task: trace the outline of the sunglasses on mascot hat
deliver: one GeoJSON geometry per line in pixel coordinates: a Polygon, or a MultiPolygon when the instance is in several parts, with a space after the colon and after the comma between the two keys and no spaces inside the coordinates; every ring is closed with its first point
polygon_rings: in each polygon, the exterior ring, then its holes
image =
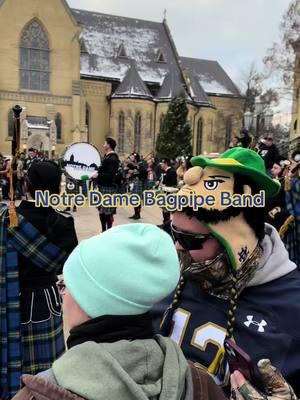
{"type": "Polygon", "coordinates": [[[203,246],[204,242],[208,240],[211,236],[210,234],[198,234],[183,232],[176,229],[172,223],[171,224],[171,233],[173,238],[175,242],[177,242],[186,250],[199,250],[203,248],[203,246]]]}

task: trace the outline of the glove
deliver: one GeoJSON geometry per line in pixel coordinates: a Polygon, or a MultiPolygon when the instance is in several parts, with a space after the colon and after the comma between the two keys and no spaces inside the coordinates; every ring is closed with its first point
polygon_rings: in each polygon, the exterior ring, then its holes
{"type": "Polygon", "coordinates": [[[268,395],[261,393],[250,384],[239,371],[235,371],[231,376],[231,385],[232,389],[231,396],[231,400],[298,400],[293,390],[276,368],[272,366],[270,360],[265,359],[258,362],[258,368],[262,378],[263,383],[267,392],[272,394],[268,395]]]}

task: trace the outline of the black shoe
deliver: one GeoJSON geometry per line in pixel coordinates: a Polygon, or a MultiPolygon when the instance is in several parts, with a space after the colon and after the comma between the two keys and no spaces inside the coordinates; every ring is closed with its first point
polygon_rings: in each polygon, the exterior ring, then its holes
{"type": "Polygon", "coordinates": [[[141,217],[140,215],[134,215],[132,219],[134,220],[138,220],[142,218],[141,217]]]}
{"type": "Polygon", "coordinates": [[[136,218],[136,214],[132,215],[134,216],[129,217],[129,219],[135,219],[136,218]]]}

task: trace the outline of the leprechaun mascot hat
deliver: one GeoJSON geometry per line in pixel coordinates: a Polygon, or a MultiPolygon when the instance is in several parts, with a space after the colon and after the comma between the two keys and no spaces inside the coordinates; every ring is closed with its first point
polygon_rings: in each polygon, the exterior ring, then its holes
{"type": "MultiPolygon", "coordinates": [[[[222,192],[227,192],[233,197],[235,174],[245,178],[245,185],[243,188],[243,195],[252,194],[251,189],[246,182],[252,181],[258,189],[263,191],[267,199],[274,196],[280,191],[280,185],[266,174],[264,162],[262,158],[253,150],[237,147],[224,152],[220,158],[210,159],[206,157],[200,156],[193,157],[191,161],[193,167],[187,171],[184,177],[185,184],[179,193],[182,194],[189,194],[193,192],[197,195],[207,196],[212,194],[215,199],[215,204],[214,209],[219,211],[227,209],[221,204],[222,192]]],[[[234,218],[223,220],[215,221],[215,223],[205,224],[213,236],[215,236],[227,251],[233,269],[236,270],[240,269],[245,259],[244,255],[252,253],[257,245],[257,240],[251,233],[251,227],[245,221],[242,213],[234,218]],[[241,249],[247,249],[246,252],[241,249]]]]}
{"type": "Polygon", "coordinates": [[[199,166],[203,168],[209,166],[219,168],[234,174],[239,174],[250,178],[260,186],[261,190],[265,191],[267,197],[273,197],[280,191],[280,187],[276,181],[272,179],[266,174],[265,165],[263,159],[253,150],[238,147],[227,150],[220,158],[215,159],[211,159],[201,156],[193,157],[191,161],[193,166],[199,166]]]}
{"type": "MultiPolygon", "coordinates": [[[[226,338],[231,338],[233,334],[238,296],[247,285],[257,269],[262,255],[262,250],[260,243],[264,236],[264,226],[263,209],[256,210],[240,207],[235,208],[230,206],[224,208],[221,203],[222,192],[227,192],[231,197],[235,194],[256,194],[263,190],[266,197],[273,197],[279,192],[280,186],[267,175],[262,158],[255,152],[249,149],[239,148],[234,148],[227,151],[218,158],[212,159],[200,156],[193,157],[191,161],[193,167],[187,171],[184,177],[185,184],[178,194],[189,194],[193,193],[204,197],[213,195],[215,199],[215,204],[213,208],[205,206],[198,210],[182,209],[189,216],[196,217],[199,221],[222,246],[223,250],[214,259],[198,262],[188,260],[189,265],[185,265],[184,256],[181,260],[182,273],[173,301],[165,320],[167,322],[178,304],[188,276],[198,282],[204,290],[219,297],[229,300],[229,306],[226,333],[226,338]],[[206,285],[209,273],[213,278],[212,282],[218,283],[215,288],[210,284],[206,285]]],[[[222,381],[224,377],[224,348],[221,348],[208,370],[213,374],[219,376],[222,381]]],[[[167,326],[163,320],[162,327],[167,326]]]]}

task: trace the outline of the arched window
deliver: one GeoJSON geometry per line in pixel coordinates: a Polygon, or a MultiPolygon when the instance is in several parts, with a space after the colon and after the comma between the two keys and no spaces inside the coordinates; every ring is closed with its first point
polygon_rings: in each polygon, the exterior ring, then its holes
{"type": "Polygon", "coordinates": [[[149,115],[149,129],[147,133],[147,137],[151,139],[153,134],[153,115],[151,112],[149,115]]]}
{"type": "Polygon", "coordinates": [[[9,138],[13,138],[14,132],[14,114],[12,108],[8,113],[8,136],[9,138]]]}
{"type": "Polygon", "coordinates": [[[226,119],[225,130],[225,150],[228,149],[231,140],[232,134],[232,119],[233,118],[229,117],[226,119]]]}
{"type": "Polygon", "coordinates": [[[137,113],[135,118],[135,122],[134,141],[134,150],[135,152],[140,153],[141,149],[141,114],[139,113],[137,113]]]}
{"type": "Polygon", "coordinates": [[[119,135],[118,144],[118,148],[121,153],[124,153],[125,137],[125,117],[124,112],[120,112],[119,117],[119,135]]]}
{"type": "Polygon", "coordinates": [[[49,62],[49,43],[47,34],[41,25],[37,20],[34,20],[25,28],[21,36],[20,47],[20,79],[21,89],[26,89],[42,91],[49,91],[49,77],[50,73],[49,62]]]}
{"type": "Polygon", "coordinates": [[[89,142],[90,135],[91,129],[91,108],[89,104],[87,103],[86,102],[85,119],[85,123],[87,130],[87,141],[89,142]]]}
{"type": "Polygon", "coordinates": [[[166,115],[162,113],[160,116],[160,130],[158,131],[162,132],[163,125],[165,116],[166,115]]]}
{"type": "Polygon", "coordinates": [[[199,155],[201,154],[202,150],[202,146],[203,128],[203,121],[201,117],[198,121],[197,128],[197,135],[196,150],[196,154],[199,155]]]}
{"type": "Polygon", "coordinates": [[[55,117],[55,121],[57,132],[57,140],[61,140],[62,138],[62,121],[61,114],[59,113],[57,113],[55,117]]]}

